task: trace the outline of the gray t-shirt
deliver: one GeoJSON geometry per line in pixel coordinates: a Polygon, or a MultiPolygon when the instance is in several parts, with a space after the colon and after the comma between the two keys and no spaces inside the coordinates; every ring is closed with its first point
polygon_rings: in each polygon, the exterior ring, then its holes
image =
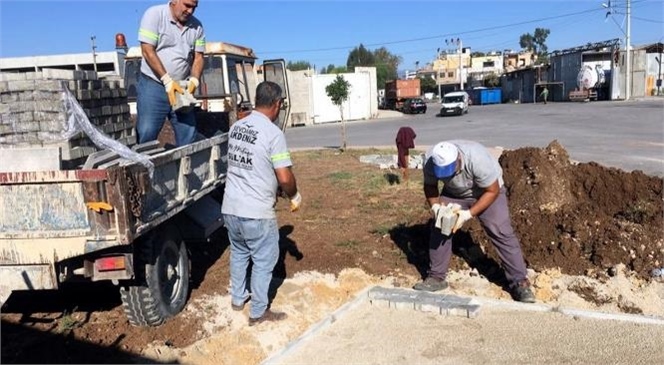
{"type": "Polygon", "coordinates": [[[222,206],[222,213],[246,218],[259,219],[268,219],[276,217],[274,207],[278,185],[274,169],[292,166],[290,155],[288,151],[284,133],[262,113],[253,111],[250,115],[234,123],[229,132],[228,153],[228,172],[222,206]]]}
{"type": "MultiPolygon", "coordinates": [[[[155,46],[157,54],[166,70],[175,81],[184,80],[189,76],[195,52],[205,52],[205,37],[203,27],[200,21],[192,15],[185,26],[181,30],[173,18],[168,4],[153,6],[147,9],[141,20],[138,38],[140,42],[155,46]]],[[[153,72],[146,62],[141,62],[141,72],[159,82],[160,80],[153,72]]]]}
{"type": "MultiPolygon", "coordinates": [[[[487,148],[477,142],[462,140],[452,140],[447,141],[455,145],[458,149],[461,156],[461,168],[458,174],[450,178],[440,179],[444,183],[442,195],[454,198],[479,198],[485,188],[489,187],[494,181],[498,180],[499,187],[503,187],[502,169],[497,159],[493,157],[487,148]]],[[[423,169],[424,177],[424,183],[428,185],[437,185],[438,181],[433,172],[433,162],[430,157],[431,153],[431,148],[425,155],[425,164],[423,169]]]]}

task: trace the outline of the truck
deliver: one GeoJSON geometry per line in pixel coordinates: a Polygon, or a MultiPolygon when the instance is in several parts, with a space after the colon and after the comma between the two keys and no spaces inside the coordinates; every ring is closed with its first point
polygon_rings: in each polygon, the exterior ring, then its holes
{"type": "Polygon", "coordinates": [[[606,88],[606,73],[601,64],[597,64],[594,68],[591,65],[585,64],[580,69],[577,78],[577,89],[570,91],[569,96],[570,101],[594,101],[598,100],[599,96],[602,92],[602,89],[606,88]]]}
{"type": "MultiPolygon", "coordinates": [[[[188,247],[193,244],[205,244],[207,238],[223,225],[220,210],[227,168],[228,129],[234,120],[251,109],[257,75],[281,85],[284,101],[277,124],[284,130],[289,112],[289,93],[284,60],[267,60],[259,67],[252,49],[219,42],[206,45],[204,70],[199,91],[196,96],[203,100],[196,113],[202,128],[196,142],[180,147],[173,147],[154,141],[139,145],[128,143],[125,130],[121,148],[106,148],[110,142],[95,145],[83,143],[79,146],[57,144],[56,163],[43,167],[47,149],[53,149],[52,144],[42,142],[26,148],[23,131],[0,129],[0,142],[22,141],[9,147],[0,143],[0,247],[0,301],[4,304],[12,292],[23,290],[57,290],[67,283],[110,281],[117,287],[129,322],[136,326],[158,326],[184,309],[189,294],[190,264],[188,247]],[[24,156],[31,153],[36,157],[31,165],[24,156]],[[82,157],[73,151],[93,151],[82,157]]],[[[76,96],[80,104],[66,102],[65,124],[71,122],[72,109],[84,112],[86,122],[95,128],[92,132],[77,130],[77,137],[96,143],[98,136],[120,143],[103,134],[127,123],[126,114],[107,115],[103,112],[124,111],[135,96],[135,83],[141,60],[140,54],[128,52],[125,62],[125,79],[113,88],[96,88],[107,81],[90,78],[90,72],[57,70],[33,72],[19,80],[17,75],[0,75],[3,95],[19,100],[23,97],[17,94],[36,95],[53,86],[56,80],[62,87],[62,95],[76,96]],[[46,79],[46,75],[61,75],[68,72],[70,77],[58,80],[46,79]],[[36,75],[45,79],[25,81],[36,75]],[[105,120],[104,125],[94,125],[99,120],[105,120]]],[[[53,120],[30,121],[37,126],[62,123],[62,110],[51,100],[33,101],[18,108],[12,104],[0,105],[2,120],[19,120],[29,113],[32,118],[51,116],[53,120]],[[52,112],[42,110],[45,105],[59,110],[52,112]],[[32,105],[36,110],[25,110],[32,105]]],[[[34,135],[43,136],[46,132],[40,131],[34,135]]]]}
{"type": "Polygon", "coordinates": [[[403,103],[410,98],[418,98],[421,96],[420,81],[417,77],[416,79],[402,80],[394,80],[386,82],[385,87],[385,105],[386,109],[401,111],[403,107],[403,103]]]}

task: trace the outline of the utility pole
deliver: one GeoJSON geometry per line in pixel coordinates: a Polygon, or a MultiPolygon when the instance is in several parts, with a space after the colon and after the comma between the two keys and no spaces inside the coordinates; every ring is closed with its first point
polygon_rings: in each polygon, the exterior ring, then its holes
{"type": "Polygon", "coordinates": [[[97,48],[95,44],[96,36],[92,35],[94,36],[91,36],[92,49],[93,63],[94,67],[94,71],[96,72],[98,71],[97,66],[96,58],[97,58],[96,52],[96,48],[97,48]]]}
{"type": "Polygon", "coordinates": [[[440,64],[441,66],[440,57],[440,48],[438,48],[437,51],[437,55],[438,67],[436,68],[437,76],[436,81],[438,88],[438,96],[441,101],[442,101],[441,87],[440,78],[440,64]]]}
{"type": "Polygon", "coordinates": [[[630,43],[631,33],[631,0],[626,0],[626,63],[626,87],[625,100],[629,100],[631,95],[632,81],[631,49],[630,43]]]}
{"type": "Polygon", "coordinates": [[[459,79],[460,90],[464,90],[464,83],[462,73],[463,69],[462,60],[462,50],[463,52],[462,40],[459,38],[455,39],[457,40],[452,39],[448,40],[446,40],[446,44],[455,44],[458,46],[459,60],[459,65],[458,69],[459,79]]]}

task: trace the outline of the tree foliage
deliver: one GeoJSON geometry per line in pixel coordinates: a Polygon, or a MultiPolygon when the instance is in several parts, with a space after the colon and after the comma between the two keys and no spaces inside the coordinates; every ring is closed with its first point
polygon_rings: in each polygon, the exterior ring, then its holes
{"type": "Polygon", "coordinates": [[[350,84],[342,75],[338,74],[333,82],[326,86],[326,93],[331,100],[333,104],[339,108],[341,119],[341,135],[342,141],[340,149],[343,151],[345,150],[347,145],[346,132],[345,122],[343,112],[343,103],[348,99],[350,91],[350,84]]]}
{"type": "Polygon", "coordinates": [[[291,71],[294,71],[307,70],[312,68],[312,66],[308,61],[300,60],[298,61],[288,61],[287,65],[287,69],[291,71]]]}
{"type": "Polygon", "coordinates": [[[348,55],[346,67],[352,72],[356,66],[375,66],[375,58],[373,53],[365,48],[362,43],[359,46],[354,48],[348,55]]]}
{"type": "Polygon", "coordinates": [[[336,74],[348,72],[346,66],[336,66],[332,64],[330,64],[326,67],[324,67],[321,71],[322,74],[336,74]]]}
{"type": "Polygon", "coordinates": [[[523,50],[532,51],[538,58],[538,63],[546,61],[548,48],[546,44],[546,41],[550,33],[550,30],[545,28],[535,28],[534,34],[526,33],[520,36],[519,43],[523,50]]]}
{"type": "Polygon", "coordinates": [[[484,77],[483,84],[484,82],[484,86],[492,88],[500,85],[500,78],[497,74],[492,72],[484,77]]]}
{"type": "Polygon", "coordinates": [[[435,94],[437,91],[437,86],[436,82],[432,77],[428,76],[420,76],[420,84],[421,92],[424,93],[434,92],[435,94]]]}

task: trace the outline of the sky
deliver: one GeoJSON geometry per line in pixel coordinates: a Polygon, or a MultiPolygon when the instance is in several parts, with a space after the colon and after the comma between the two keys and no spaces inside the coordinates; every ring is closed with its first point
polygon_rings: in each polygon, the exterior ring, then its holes
{"type": "MultiPolygon", "coordinates": [[[[282,58],[291,61],[306,61],[320,69],[330,64],[345,66],[349,51],[361,44],[371,50],[384,46],[392,53],[403,57],[399,70],[414,69],[417,61],[421,67],[434,59],[438,48],[445,50],[455,48],[447,41],[458,38],[472,51],[519,50],[519,36],[525,33],[533,33],[537,27],[550,29],[550,34],[546,43],[550,51],[563,49],[616,38],[624,40],[626,29],[625,18],[626,0],[611,0],[613,14],[607,17],[602,3],[610,0],[567,0],[419,1],[375,0],[371,1],[313,0],[308,1],[200,0],[195,15],[204,25],[207,40],[229,42],[253,48],[259,59],[282,58]]],[[[137,33],[141,17],[146,8],[168,1],[120,0],[48,0],[0,0],[0,57],[12,57],[91,52],[91,37],[95,36],[97,51],[113,51],[115,33],[125,33],[129,46],[138,46],[137,33]]],[[[631,43],[635,45],[664,41],[664,0],[632,0],[631,43]]]]}

